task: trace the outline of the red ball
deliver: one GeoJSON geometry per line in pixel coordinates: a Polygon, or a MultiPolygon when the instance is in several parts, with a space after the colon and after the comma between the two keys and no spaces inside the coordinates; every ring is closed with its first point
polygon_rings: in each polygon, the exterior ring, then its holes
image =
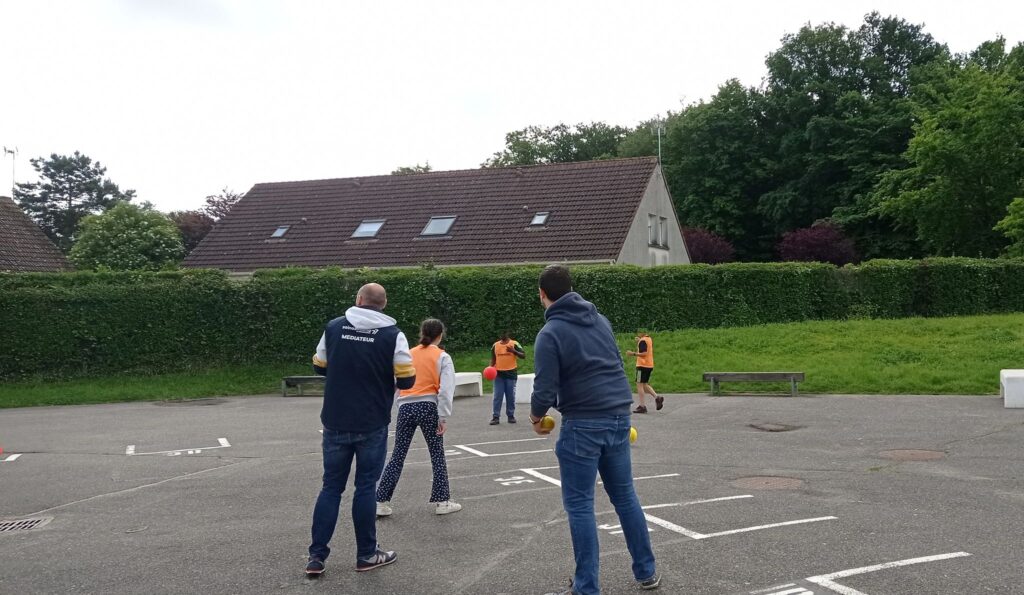
{"type": "Polygon", "coordinates": [[[483,376],[488,380],[494,380],[497,376],[497,369],[492,366],[487,366],[483,371],[483,376]]]}

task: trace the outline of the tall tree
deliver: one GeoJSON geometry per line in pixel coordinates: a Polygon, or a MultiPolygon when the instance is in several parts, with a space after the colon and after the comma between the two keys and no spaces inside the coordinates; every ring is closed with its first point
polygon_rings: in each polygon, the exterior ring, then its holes
{"type": "Polygon", "coordinates": [[[206,205],[203,209],[204,212],[215,220],[219,220],[228,214],[231,209],[243,196],[243,194],[237,193],[226,187],[217,194],[207,196],[205,200],[206,205]]]}
{"type": "Polygon", "coordinates": [[[481,166],[485,167],[500,167],[572,162],[612,158],[616,156],[619,143],[629,134],[629,129],[619,126],[612,126],[602,122],[593,122],[588,124],[582,123],[571,126],[561,124],[548,128],[532,126],[506,134],[506,145],[504,150],[496,153],[481,166]]]}
{"type": "Polygon", "coordinates": [[[405,175],[432,172],[432,167],[428,162],[422,165],[418,163],[413,166],[401,166],[392,171],[390,175],[405,175]]]}
{"type": "Polygon", "coordinates": [[[148,204],[139,206],[122,201],[102,214],[86,216],[81,223],[79,239],[72,248],[70,258],[79,269],[124,270],[156,270],[176,265],[184,253],[181,237],[174,223],[164,215],[154,210],[148,204]]]}
{"type": "Polygon", "coordinates": [[[131,201],[135,196],[135,190],[121,191],[118,185],[105,177],[106,167],[77,151],[72,155],[51,154],[49,158],[40,157],[29,160],[39,177],[39,182],[17,184],[14,197],[24,210],[64,253],[68,253],[76,241],[75,233],[80,221],[88,215],[102,211],[120,201],[131,201]]]}
{"type": "Polygon", "coordinates": [[[176,211],[167,214],[168,218],[176,225],[182,238],[185,256],[189,254],[215,226],[215,220],[205,212],[192,210],[194,211],[176,211]]]}
{"type": "MultiPolygon", "coordinates": [[[[922,26],[871,12],[857,31],[833,24],[802,28],[797,34],[784,37],[782,47],[767,59],[769,73],[766,86],[768,131],[775,149],[772,159],[775,187],[763,196],[758,207],[777,233],[812,225],[817,220],[834,217],[862,243],[867,237],[900,236],[892,221],[863,202],[882,172],[905,165],[903,154],[912,135],[913,115],[908,97],[916,69],[948,56],[946,48],[924,32],[922,26]]],[[[907,250],[908,237],[894,237],[892,245],[862,246],[870,257],[897,249],[907,250]]]]}
{"type": "Polygon", "coordinates": [[[878,208],[913,229],[931,253],[943,255],[995,256],[1008,242],[994,227],[1005,216],[1012,200],[1024,194],[1024,77],[1020,77],[1016,63],[1000,49],[1001,58],[996,57],[991,44],[985,44],[976,52],[962,59],[962,64],[943,68],[931,84],[922,85],[914,94],[918,124],[905,156],[909,166],[887,172],[881,177],[874,196],[878,208]]]}

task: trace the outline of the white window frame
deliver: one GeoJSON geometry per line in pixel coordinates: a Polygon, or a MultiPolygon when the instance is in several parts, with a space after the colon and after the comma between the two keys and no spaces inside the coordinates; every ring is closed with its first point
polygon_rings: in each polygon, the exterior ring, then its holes
{"type": "Polygon", "coordinates": [[[448,235],[452,226],[457,218],[457,216],[436,216],[431,217],[421,232],[420,236],[425,236],[429,237],[436,236],[443,236],[448,235]],[[444,230],[439,232],[432,232],[428,233],[428,230],[433,223],[441,220],[450,220],[444,230]]]}
{"type": "Polygon", "coordinates": [[[375,238],[385,223],[387,219],[363,219],[360,223],[350,237],[353,238],[375,238]],[[360,230],[364,228],[364,226],[371,226],[376,224],[376,228],[374,228],[372,232],[366,232],[360,233],[360,230]]]}
{"type": "Polygon", "coordinates": [[[547,221],[550,216],[550,212],[536,212],[533,218],[530,223],[531,226],[541,226],[546,225],[547,221]]]}
{"type": "Polygon", "coordinates": [[[668,248],[668,219],[665,217],[659,217],[659,244],[664,247],[668,248]]]}
{"type": "Polygon", "coordinates": [[[291,226],[279,226],[272,234],[270,237],[272,239],[279,239],[283,237],[289,230],[291,226]]]}

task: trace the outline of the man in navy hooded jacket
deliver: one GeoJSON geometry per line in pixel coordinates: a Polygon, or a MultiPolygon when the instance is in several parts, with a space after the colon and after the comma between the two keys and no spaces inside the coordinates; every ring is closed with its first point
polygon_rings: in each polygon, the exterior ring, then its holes
{"type": "Polygon", "coordinates": [[[568,267],[552,264],[542,271],[539,282],[540,299],[545,308],[546,323],[536,338],[534,391],[532,395],[530,420],[536,433],[543,435],[551,432],[541,427],[540,420],[552,406],[562,414],[562,424],[555,450],[559,462],[563,503],[568,518],[576,565],[572,582],[565,594],[593,595],[599,593],[599,547],[594,506],[595,486],[598,472],[618,516],[631,557],[633,574],[641,589],[656,589],[660,584],[645,518],[633,485],[629,441],[632,394],[622,359],[609,322],[592,304],[573,291],[568,267]]]}

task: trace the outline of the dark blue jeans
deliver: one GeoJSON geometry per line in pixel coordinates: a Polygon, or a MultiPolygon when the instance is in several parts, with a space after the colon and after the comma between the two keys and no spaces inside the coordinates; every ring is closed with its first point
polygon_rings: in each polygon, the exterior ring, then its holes
{"type": "Polygon", "coordinates": [[[515,409],[515,395],[517,378],[505,378],[500,375],[494,379],[493,417],[500,417],[502,400],[504,396],[506,412],[508,417],[514,417],[515,409]]]}
{"type": "Polygon", "coordinates": [[[324,427],[322,446],[324,470],[323,485],[314,508],[312,528],[312,543],[309,548],[309,554],[326,560],[330,553],[329,544],[337,523],[342,494],[345,488],[354,458],[356,465],[354,484],[355,489],[352,501],[352,515],[357,547],[357,559],[371,556],[377,551],[376,528],[376,485],[384,465],[387,449],[387,425],[369,433],[357,433],[339,432],[324,427]]]}
{"type": "Polygon", "coordinates": [[[600,594],[599,577],[599,546],[594,507],[596,477],[599,472],[606,491],[619,519],[628,550],[631,554],[633,575],[638,580],[645,580],[655,575],[655,560],[651,546],[646,520],[633,486],[629,440],[630,417],[626,415],[589,419],[564,419],[555,449],[560,466],[563,504],[568,517],[576,565],[573,583],[573,592],[583,595],[600,594]]]}

